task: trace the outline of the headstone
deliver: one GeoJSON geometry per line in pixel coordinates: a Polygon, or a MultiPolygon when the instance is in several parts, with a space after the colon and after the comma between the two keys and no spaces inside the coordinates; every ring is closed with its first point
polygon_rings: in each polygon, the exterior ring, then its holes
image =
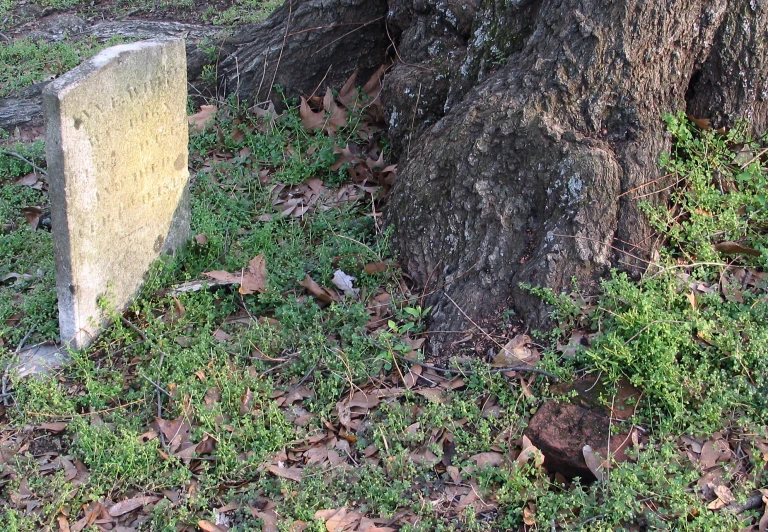
{"type": "Polygon", "coordinates": [[[109,309],[121,310],[130,304],[152,263],[163,253],[173,252],[189,238],[189,225],[187,91],[185,45],[182,39],[144,41],[109,48],[54,81],[43,92],[43,103],[47,126],[46,141],[61,339],[72,348],[81,349],[94,339],[105,319],[103,300],[109,309]]]}

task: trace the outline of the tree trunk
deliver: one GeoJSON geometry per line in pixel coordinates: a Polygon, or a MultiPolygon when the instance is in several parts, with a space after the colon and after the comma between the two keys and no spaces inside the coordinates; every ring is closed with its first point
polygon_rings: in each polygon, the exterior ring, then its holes
{"type": "MultiPolygon", "coordinates": [[[[547,0],[504,8],[501,0],[479,9],[472,41],[485,49],[500,41],[505,29],[490,30],[486,13],[493,10],[533,21],[521,47],[481,82],[411,146],[410,155],[402,162],[387,217],[394,228],[401,261],[411,276],[431,293],[431,329],[447,332],[430,337],[433,353],[457,337],[448,333],[491,322],[503,309],[514,308],[533,329],[547,327],[547,307],[518,285],[525,283],[550,287],[557,292],[568,289],[573,281],[588,292],[612,265],[639,272],[652,252],[653,236],[634,196],[665,188],[669,181],[651,182],[660,176],[657,162],[661,152],[670,148],[660,116],[686,108],[700,117],[712,116],[717,124],[732,124],[736,118],[749,117],[756,131],[765,131],[767,116],[766,8],[765,3],[696,0],[670,3],[659,0],[547,0]]],[[[466,70],[456,75],[465,78],[472,73],[466,70]]],[[[514,35],[506,35],[506,42],[515,42],[514,35]]],[[[472,52],[464,64],[472,65],[472,52]]]]}
{"type": "Polygon", "coordinates": [[[589,292],[613,265],[639,275],[651,254],[655,240],[636,200],[640,194],[652,201],[663,201],[668,181],[659,180],[658,156],[670,147],[660,116],[685,109],[699,117],[711,117],[717,127],[748,117],[754,131],[764,131],[768,121],[768,69],[766,35],[768,4],[759,1],[693,0],[674,2],[652,0],[292,0],[258,29],[247,28],[232,40],[234,53],[221,63],[226,88],[254,101],[266,98],[273,78],[294,93],[310,93],[322,84],[336,87],[356,68],[373,70],[388,52],[397,62],[385,78],[382,92],[393,148],[400,157],[400,175],[392,193],[387,215],[404,268],[429,295],[432,352],[438,352],[456,337],[453,333],[492,323],[501,312],[512,307],[533,328],[548,327],[548,308],[519,285],[524,283],[565,291],[574,283],[589,292]]]}

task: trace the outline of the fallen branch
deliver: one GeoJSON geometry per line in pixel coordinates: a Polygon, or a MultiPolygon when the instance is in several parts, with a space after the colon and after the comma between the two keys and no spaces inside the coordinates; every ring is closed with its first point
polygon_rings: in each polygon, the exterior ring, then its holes
{"type": "Polygon", "coordinates": [[[35,170],[46,176],[48,175],[47,172],[23,156],[16,152],[5,150],[0,150],[2,154],[15,157],[21,160],[32,167],[35,170]]]}
{"type": "Polygon", "coordinates": [[[517,366],[494,368],[486,370],[471,370],[444,368],[432,365],[413,359],[395,353],[395,356],[406,362],[413,364],[417,364],[425,368],[445,373],[467,375],[487,372],[490,373],[501,373],[514,371],[519,372],[530,372],[544,375],[556,381],[560,381],[556,375],[541,369],[525,366],[517,366]]]}

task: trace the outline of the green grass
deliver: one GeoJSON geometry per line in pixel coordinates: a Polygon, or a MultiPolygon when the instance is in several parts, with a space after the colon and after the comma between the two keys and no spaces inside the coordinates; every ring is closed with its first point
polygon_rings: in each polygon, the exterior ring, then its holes
{"type": "MultiPolygon", "coordinates": [[[[603,482],[561,484],[534,463],[477,468],[473,456],[497,452],[514,459],[530,416],[551,393],[547,379],[538,378],[528,391],[476,360],[453,386],[404,388],[401,379],[410,366],[397,357],[423,329],[424,310],[404,286],[398,269],[366,274],[365,264],[395,259],[386,234],[371,218],[371,198],[307,212],[303,217],[281,217],[273,204],[275,184],[299,184],[317,176],[329,187],[346,185],[346,169],[332,170],[334,144],[364,143],[355,128],[366,119],[358,114],[333,137],[305,131],[294,107],[270,126],[233,105],[219,112],[216,125],[190,139],[192,170],[192,232],[207,237],[155,265],[137,301],[89,349],[74,354],[73,364],[49,378],[11,381],[14,404],[7,409],[6,442],[29,441],[22,429],[61,419],[67,423],[59,442],[90,473],[80,485],[32,452],[18,454],[3,465],[2,500],[16,500],[24,480],[40,505],[36,514],[8,504],[0,515],[3,530],[39,530],[66,513],[71,524],[83,517],[82,505],[154,493],[164,499],[146,515],[142,530],[173,530],[215,520],[214,510],[231,503],[230,530],[261,529],[265,505],[279,516],[280,531],[302,520],[313,531],[326,530],[316,512],[344,507],[371,518],[394,519],[402,531],[520,530],[525,513],[540,529],[609,531],[641,526],[659,530],[734,531],[756,521],[756,512],[738,515],[708,510],[696,483],[703,474],[682,450],[681,433],[708,439],[717,431],[744,444],[740,461],[727,464],[722,480],[741,501],[768,481],[764,463],[753,442],[767,437],[768,324],[763,280],[731,279],[742,270],[760,274],[766,265],[765,164],[760,160],[744,169],[734,153],[761,150],[763,144],[697,130],[682,117],[667,119],[677,147],[662,163],[681,183],[669,209],[647,207],[649,218],[668,243],[659,261],[638,284],[617,271],[604,281],[601,295],[586,306],[582,296],[531,289],[556,305],[557,330],[538,341],[548,343],[540,366],[567,379],[585,371],[603,375],[609,395],[618,379],[629,378],[644,394],[632,423],[645,429],[649,440],[603,482]],[[260,253],[265,256],[268,278],[265,292],[242,296],[235,287],[216,287],[175,294],[169,289],[211,270],[238,271],[260,253]],[[353,276],[365,297],[359,301],[349,298],[323,306],[299,284],[307,275],[326,288],[337,268],[353,276]],[[340,406],[354,393],[394,390],[357,418],[356,428],[346,428],[340,406]],[[389,325],[369,331],[367,303],[382,290],[393,296],[389,325]],[[180,443],[198,448],[185,459],[163,433],[155,418],[188,424],[180,443]],[[575,331],[588,335],[591,343],[567,359],[555,348],[575,331]],[[493,506],[493,512],[455,511],[457,501],[471,491],[493,506]],[[761,252],[760,256],[722,256],[717,244],[732,240],[761,252]],[[340,463],[302,466],[310,449],[336,453],[340,463]],[[301,468],[301,479],[288,479],[274,473],[277,464],[301,468]],[[462,477],[454,484],[448,465],[462,477]]],[[[0,328],[12,311],[26,320],[20,331],[6,326],[4,360],[29,328],[38,340],[55,336],[53,278],[44,276],[28,285],[1,285],[0,295],[16,304],[0,316],[0,328]]],[[[52,263],[49,233],[18,228],[0,238],[2,261],[28,273],[52,263]]],[[[19,208],[46,200],[40,193],[9,183],[30,170],[16,158],[0,158],[0,214],[21,223],[19,208]]],[[[14,148],[39,161],[40,146],[14,148]]],[[[48,437],[41,429],[30,429],[37,439],[48,437]]]]}
{"type": "Polygon", "coordinates": [[[67,39],[57,42],[47,42],[25,38],[17,39],[10,42],[0,41],[0,97],[5,97],[12,93],[32,84],[52,79],[70,70],[108,46],[124,42],[120,37],[115,37],[104,43],[100,43],[93,39],[78,41],[67,39]]]}
{"type": "MultiPolygon", "coordinates": [[[[58,333],[54,271],[52,233],[42,230],[32,230],[20,210],[26,207],[43,206],[47,204],[47,196],[42,192],[26,186],[13,184],[14,180],[31,172],[33,168],[19,158],[0,151],[0,223],[7,228],[0,233],[0,279],[15,273],[0,284],[0,338],[9,343],[16,344],[27,334],[31,341],[54,338],[58,333]]],[[[9,150],[39,165],[44,165],[43,146],[42,141],[29,145],[17,144],[9,150]]]]}
{"type": "Polygon", "coordinates": [[[227,25],[251,23],[257,23],[264,20],[276,9],[284,4],[284,0],[236,0],[233,5],[223,11],[219,12],[213,7],[209,8],[203,15],[204,20],[208,20],[215,24],[227,25]]]}

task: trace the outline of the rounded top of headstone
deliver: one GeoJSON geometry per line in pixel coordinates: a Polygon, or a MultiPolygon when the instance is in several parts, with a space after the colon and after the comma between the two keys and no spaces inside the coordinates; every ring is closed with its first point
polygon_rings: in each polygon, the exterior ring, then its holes
{"type": "Polygon", "coordinates": [[[96,71],[116,60],[123,54],[130,53],[152,48],[168,46],[170,44],[176,43],[184,49],[184,39],[176,37],[160,37],[148,40],[138,41],[131,43],[116,45],[105,49],[76,67],[52,81],[43,91],[46,94],[60,97],[70,89],[78,85],[80,81],[86,78],[96,71]]]}

